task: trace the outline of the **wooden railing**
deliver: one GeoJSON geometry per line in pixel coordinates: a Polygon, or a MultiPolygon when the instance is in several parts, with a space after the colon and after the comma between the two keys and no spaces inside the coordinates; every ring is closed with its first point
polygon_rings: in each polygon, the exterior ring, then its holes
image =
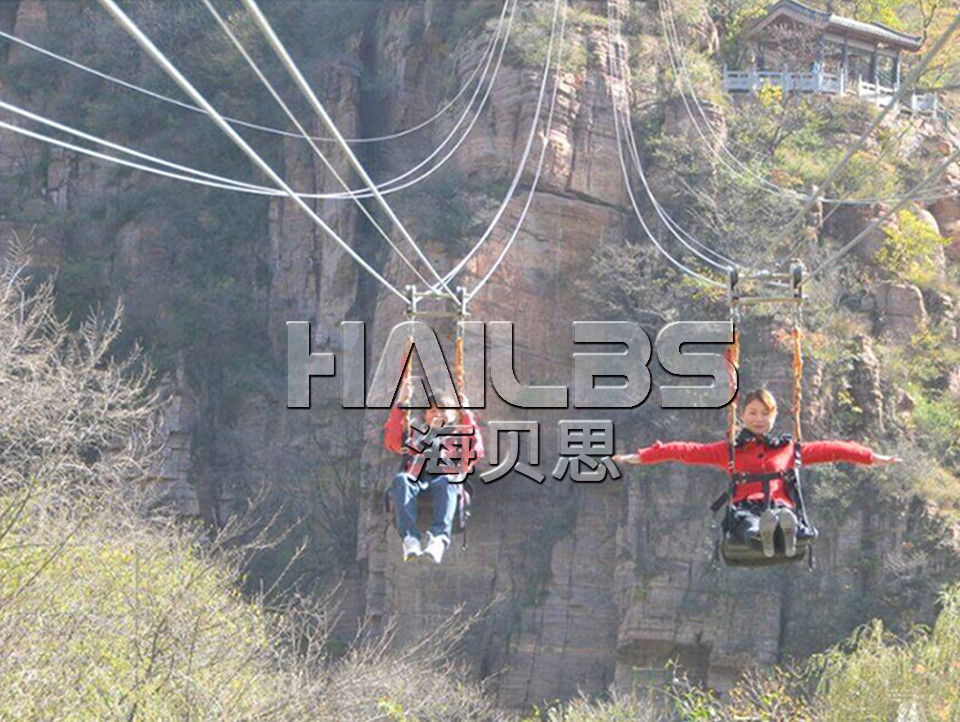
{"type": "MultiPolygon", "coordinates": [[[[903,98],[899,104],[899,110],[912,114],[939,115],[940,106],[938,93],[932,92],[912,91],[903,98]]],[[[858,96],[871,100],[879,107],[886,107],[893,99],[897,89],[878,84],[870,83],[858,78],[856,86],[858,96]]]]}
{"type": "MultiPolygon", "coordinates": [[[[723,83],[724,89],[729,92],[753,92],[766,85],[782,88],[786,91],[791,91],[834,94],[854,93],[859,97],[872,101],[879,107],[884,107],[891,102],[897,89],[880,83],[872,83],[857,77],[855,81],[849,82],[843,74],[832,74],[821,71],[812,72],[739,70],[730,70],[724,66],[723,83]]],[[[908,113],[930,114],[937,115],[939,111],[939,100],[936,93],[914,91],[906,96],[898,108],[908,113]]]]}
{"type": "Polygon", "coordinates": [[[909,107],[910,112],[915,113],[938,115],[940,114],[939,95],[934,92],[915,92],[910,95],[908,102],[904,104],[909,107]]]}
{"type": "Polygon", "coordinates": [[[896,91],[894,88],[877,83],[868,82],[858,77],[854,87],[858,96],[872,101],[879,107],[883,107],[887,105],[891,102],[896,91]]]}
{"type": "Polygon", "coordinates": [[[835,93],[843,92],[841,76],[821,72],[765,71],[735,71],[724,69],[724,89],[728,91],[755,91],[765,84],[776,86],[789,91],[835,93]]]}

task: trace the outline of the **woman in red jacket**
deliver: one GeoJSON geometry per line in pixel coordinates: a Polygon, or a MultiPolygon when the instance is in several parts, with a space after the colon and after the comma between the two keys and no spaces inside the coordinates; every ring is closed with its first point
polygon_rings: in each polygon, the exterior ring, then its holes
{"type": "MultiPolygon", "coordinates": [[[[453,524],[459,495],[466,493],[463,483],[476,464],[484,455],[483,443],[478,424],[472,412],[466,409],[441,408],[436,399],[430,396],[431,406],[424,411],[424,433],[413,426],[407,428],[405,410],[397,406],[393,407],[384,428],[384,444],[388,451],[405,457],[394,481],[393,490],[397,516],[397,529],[403,542],[403,560],[409,561],[424,555],[431,557],[435,563],[440,564],[445,550],[450,544],[453,524]],[[439,455],[441,460],[464,469],[462,474],[429,474],[429,468],[423,469],[424,453],[418,453],[418,449],[428,450],[432,443],[439,443],[439,455]],[[421,532],[417,525],[417,500],[419,493],[429,490],[432,494],[433,514],[425,545],[421,545],[421,532]],[[429,430],[442,427],[465,426],[468,430],[464,444],[458,451],[451,442],[452,436],[445,436],[434,442],[429,430]],[[473,451],[468,458],[462,455],[463,450],[473,451]]],[[[441,398],[439,403],[449,407],[453,400],[441,398]]]]}
{"type": "MultiPolygon", "coordinates": [[[[734,509],[732,532],[747,544],[759,540],[767,557],[774,556],[774,536],[778,525],[783,533],[786,556],[795,556],[797,535],[816,535],[813,530],[800,527],[783,475],[768,480],[770,505],[765,504],[764,481],[743,481],[736,485],[732,502],[734,509]]],[[[774,397],[765,389],[757,389],[745,397],[740,419],[742,427],[736,439],[734,458],[734,472],[744,474],[774,474],[792,469],[794,462],[794,444],[789,436],[773,437],[769,435],[776,421],[777,407],[774,397]]],[[[657,443],[652,446],[639,449],[636,454],[615,456],[613,460],[633,464],[648,464],[671,461],[729,469],[729,448],[726,441],[705,444],[688,442],[657,443]]],[[[900,462],[898,457],[880,455],[857,443],[844,441],[803,442],[801,449],[801,463],[805,465],[818,463],[845,462],[867,465],[900,462]]]]}

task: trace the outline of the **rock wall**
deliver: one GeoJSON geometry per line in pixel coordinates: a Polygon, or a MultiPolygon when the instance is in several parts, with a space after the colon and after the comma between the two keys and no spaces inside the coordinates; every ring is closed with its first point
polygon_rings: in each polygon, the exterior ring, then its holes
{"type": "MultiPolygon", "coordinates": [[[[549,480],[542,486],[515,475],[478,490],[466,550],[456,543],[442,567],[402,564],[396,535],[383,511],[382,492],[397,463],[380,452],[381,411],[358,416],[337,407],[337,383],[314,383],[315,410],[307,413],[285,409],[282,370],[286,320],[311,321],[314,347],[340,348],[338,321],[366,319],[370,362],[403,312],[402,303],[371,281],[287,199],[268,203],[262,237],[254,229],[246,241],[267,266],[269,281],[253,296],[266,310],[262,331],[276,361],[230,423],[213,420],[208,393],[181,378],[170,414],[171,453],[164,473],[181,490],[189,474],[199,491],[184,502],[216,520],[252,477],[300,473],[324,453],[359,457],[360,508],[343,590],[346,621],[362,617],[375,626],[398,616],[403,637],[430,629],[460,605],[487,612],[473,636],[469,656],[504,704],[514,706],[658,680],[667,659],[676,657],[698,677],[722,689],[745,667],[821,649],[877,610],[863,599],[899,599],[900,621],[922,619],[931,606],[916,580],[953,573],[954,557],[933,541],[918,551],[915,539],[936,539],[943,531],[927,508],[895,509],[869,499],[835,514],[813,497],[822,532],[815,572],[717,570],[711,563],[713,533],[706,503],[726,484],[721,474],[680,467],[645,469],[596,486],[549,480]],[[191,435],[219,433],[230,457],[200,457],[191,435]]],[[[541,143],[547,143],[544,168],[529,212],[501,268],[470,306],[475,319],[515,323],[517,376],[528,384],[572,383],[572,321],[591,318],[585,289],[597,248],[640,235],[625,195],[615,143],[605,22],[568,25],[568,32],[587,52],[586,69],[561,72],[555,116],[549,135],[541,127],[519,188],[497,228],[456,282],[472,288],[496,260],[523,210],[541,143]]],[[[366,29],[345,37],[338,58],[316,73],[317,89],[345,135],[373,135],[417,123],[446,101],[479,61],[491,30],[449,38],[443,27],[452,10],[440,0],[383,3],[366,29]]],[[[460,181],[470,240],[479,236],[503,195],[533,120],[541,73],[510,52],[480,121],[445,171],[460,181]]],[[[864,431],[873,437],[887,432],[885,411],[897,398],[881,387],[871,338],[859,337],[849,378],[827,378],[815,362],[807,366],[807,427],[811,436],[827,430],[835,394],[847,388],[865,410],[864,431]]],[[[703,441],[719,436],[726,413],[705,411],[680,416],[655,409],[655,395],[640,411],[615,415],[619,428],[630,429],[618,448],[684,435],[703,441]]],[[[116,262],[133,279],[126,293],[144,299],[159,277],[158,236],[144,214],[115,230],[116,262]]],[[[312,205],[345,239],[397,286],[410,282],[409,274],[349,203],[324,201],[312,205]]],[[[877,317],[878,333],[896,336],[922,328],[933,308],[912,285],[886,284],[863,306],[877,317]]],[[[92,163],[55,153],[45,165],[43,200],[69,218],[72,193],[94,194],[106,184],[92,163]]],[[[769,325],[758,324],[744,332],[750,379],[765,380],[781,398],[789,398],[789,367],[769,325]]],[[[447,114],[423,138],[360,151],[378,180],[401,173],[452,126],[447,114]]],[[[303,145],[288,139],[281,145],[279,167],[294,187],[319,193],[341,189],[303,145]]],[[[556,457],[555,423],[576,412],[527,413],[502,403],[488,387],[485,419],[537,419],[541,424],[541,459],[556,457]]],[[[464,252],[459,245],[437,235],[425,239],[424,248],[440,270],[450,268],[464,252]]],[[[933,220],[953,239],[958,200],[945,199],[930,206],[933,220]]],[[[870,207],[833,215],[846,236],[869,223],[879,210],[870,207]]],[[[24,0],[11,26],[17,34],[43,24],[36,0],[24,0]]],[[[0,160],[38,153],[36,147],[2,135],[0,160]]],[[[716,31],[705,17],[689,29],[707,49],[716,47],[716,31]]],[[[606,17],[602,2],[573,2],[578,10],[606,17]]],[[[414,213],[410,229],[416,236],[435,227],[414,213]]],[[[341,154],[332,153],[332,162],[357,186],[341,154]]],[[[661,262],[650,256],[637,271],[642,278],[661,262]]],[[[645,36],[626,39],[649,46],[657,40],[645,36]]],[[[676,133],[687,132],[675,107],[676,133]]],[[[57,251],[42,256],[53,266],[57,251]]],[[[470,0],[472,9],[491,4],[470,0]]]]}

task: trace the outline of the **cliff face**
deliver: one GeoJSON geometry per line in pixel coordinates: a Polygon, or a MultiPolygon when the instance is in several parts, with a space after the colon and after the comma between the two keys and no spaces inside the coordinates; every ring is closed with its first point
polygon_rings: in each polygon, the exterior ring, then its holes
{"type": "MultiPolygon", "coordinates": [[[[817,650],[877,613],[900,625],[931,617],[931,587],[957,570],[940,517],[922,501],[903,509],[869,493],[870,475],[852,476],[858,484],[834,484],[847,470],[814,473],[812,505],[821,533],[816,570],[722,571],[711,566],[713,533],[707,503],[726,484],[721,474],[676,466],[643,469],[595,486],[548,480],[542,487],[516,475],[477,490],[467,549],[456,543],[441,567],[402,564],[396,535],[383,511],[382,492],[397,464],[380,452],[381,412],[349,412],[338,408],[338,383],[316,383],[311,412],[285,410],[283,363],[286,320],[311,321],[315,347],[339,348],[339,320],[368,320],[368,357],[378,360],[387,332],[402,316],[402,304],[373,283],[287,199],[243,206],[244,223],[228,252],[238,259],[234,281],[249,292],[216,311],[227,325],[249,307],[258,312],[244,326],[264,345],[270,362],[247,370],[246,386],[230,409],[214,394],[226,381],[185,354],[178,361],[170,429],[176,452],[163,473],[208,518],[219,518],[261,478],[304,494],[288,498],[317,537],[330,531],[330,519],[313,517],[312,485],[330,483],[333,459],[360,497],[348,509],[332,552],[347,581],[342,588],[347,621],[363,616],[377,624],[399,615],[403,636],[430,628],[460,605],[490,609],[476,629],[470,657],[505,704],[516,705],[654,680],[672,656],[711,684],[726,687],[743,667],[817,650]],[[840,500],[828,492],[832,485],[860,490],[840,500]]],[[[641,237],[624,191],[614,133],[604,3],[574,2],[581,18],[567,26],[569,44],[587,57],[560,74],[556,111],[548,137],[541,127],[520,186],[493,235],[456,281],[471,288],[497,259],[526,202],[540,141],[549,143],[536,196],[504,264],[470,306],[474,319],[515,323],[517,377],[531,384],[572,383],[573,321],[597,317],[588,295],[600,248],[641,237]]],[[[479,62],[490,36],[473,26],[451,38],[450,25],[466,16],[490,17],[496,10],[483,0],[457,4],[428,2],[364,4],[364,27],[341,38],[336,57],[312,68],[311,79],[345,136],[374,135],[415,124],[445,102],[479,62]]],[[[98,284],[123,294],[142,313],[166,314],[165,305],[150,308],[179,252],[169,240],[180,224],[144,202],[120,222],[79,218],[88,198],[118,196],[137,186],[137,174],[119,181],[92,163],[2,135],[0,150],[5,175],[26,173],[39,188],[7,216],[7,230],[25,232],[24,209],[37,204],[47,209],[36,256],[40,264],[55,268],[66,255],[101,249],[98,284]]],[[[537,100],[541,71],[510,52],[482,118],[444,171],[421,188],[389,196],[440,271],[450,268],[483,231],[524,148],[537,100]],[[424,212],[425,198],[443,205],[424,212]]],[[[901,395],[881,384],[872,335],[862,335],[844,375],[829,375],[815,360],[807,365],[805,422],[809,438],[831,430],[838,397],[853,398],[862,412],[860,433],[881,444],[893,434],[887,416],[905,413],[901,395]]],[[[657,407],[657,388],[640,411],[612,414],[621,437],[617,448],[683,436],[706,441],[723,433],[724,412],[667,413],[657,407]]],[[[916,287],[889,284],[856,301],[878,337],[923,326],[931,315],[952,320],[949,298],[925,297],[916,287]]],[[[316,211],[397,286],[413,280],[349,203],[317,201],[316,211]]],[[[769,321],[756,320],[743,328],[747,379],[766,382],[782,400],[790,398],[789,364],[769,321]]],[[[451,113],[423,136],[360,151],[378,180],[403,173],[452,127],[451,113]]],[[[283,176],[297,189],[321,192],[341,190],[303,144],[287,138],[273,148],[283,176]]],[[[485,419],[538,419],[544,471],[556,456],[556,422],[588,413],[523,411],[506,405],[488,387],[485,419]]],[[[30,37],[68,13],[63,4],[23,0],[15,13],[7,2],[0,17],[3,29],[30,37]]],[[[945,199],[930,206],[931,221],[956,244],[960,201],[945,199]]],[[[832,223],[861,229],[879,210],[835,214],[832,223]]],[[[708,47],[716,45],[716,30],[705,20],[689,29],[708,47]]],[[[655,276],[661,260],[640,256],[637,278],[655,276]]],[[[647,50],[659,41],[641,32],[625,40],[647,50]]],[[[646,292],[653,308],[665,305],[653,286],[646,292]]],[[[215,207],[206,221],[212,228],[226,219],[215,207]]],[[[332,153],[333,164],[347,174],[342,154],[332,153]]],[[[652,177],[670,175],[671,168],[654,167],[652,177]]],[[[688,133],[677,114],[675,134],[688,133]]]]}

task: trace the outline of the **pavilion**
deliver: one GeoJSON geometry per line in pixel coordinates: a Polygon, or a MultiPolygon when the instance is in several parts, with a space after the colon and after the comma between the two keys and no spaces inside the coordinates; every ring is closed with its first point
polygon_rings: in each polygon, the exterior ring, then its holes
{"type": "MultiPolygon", "coordinates": [[[[729,92],[750,92],[766,84],[778,86],[785,90],[843,95],[850,93],[873,100],[878,105],[887,105],[900,86],[904,53],[915,53],[921,49],[922,38],[904,33],[881,24],[858,21],[823,10],[818,10],[795,0],[779,0],[748,28],[741,39],[746,43],[747,70],[733,70],[724,66],[724,88],[729,92]]],[[[935,93],[912,93],[904,99],[903,109],[914,112],[937,112],[937,97],[935,93]]]]}

